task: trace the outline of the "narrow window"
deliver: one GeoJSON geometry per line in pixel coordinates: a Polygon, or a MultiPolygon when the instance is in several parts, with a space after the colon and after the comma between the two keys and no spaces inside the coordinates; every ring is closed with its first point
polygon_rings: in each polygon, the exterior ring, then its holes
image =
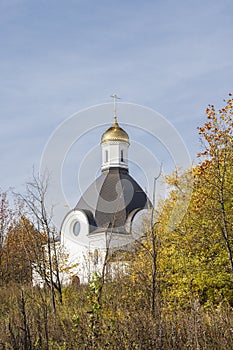
{"type": "Polygon", "coordinates": [[[123,151],[122,149],[121,152],[121,162],[124,162],[123,151]]]}
{"type": "Polygon", "coordinates": [[[106,149],[105,154],[105,162],[108,162],[108,151],[106,149]]]}
{"type": "Polygon", "coordinates": [[[98,263],[99,258],[99,254],[97,249],[95,249],[94,252],[94,265],[97,265],[98,263]]]}

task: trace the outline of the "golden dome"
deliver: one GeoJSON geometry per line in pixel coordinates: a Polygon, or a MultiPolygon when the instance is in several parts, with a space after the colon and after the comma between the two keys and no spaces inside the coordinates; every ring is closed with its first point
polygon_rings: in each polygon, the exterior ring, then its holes
{"type": "Polygon", "coordinates": [[[129,143],[129,137],[127,133],[121,128],[117,122],[116,116],[115,118],[114,116],[114,121],[112,126],[106,130],[102,136],[101,141],[101,143],[112,141],[119,141],[129,143]]]}

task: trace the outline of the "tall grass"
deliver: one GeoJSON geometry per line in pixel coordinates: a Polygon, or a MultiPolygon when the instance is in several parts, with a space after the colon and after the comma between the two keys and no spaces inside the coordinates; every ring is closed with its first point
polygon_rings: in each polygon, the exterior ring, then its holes
{"type": "Polygon", "coordinates": [[[119,349],[123,350],[150,349],[202,349],[212,349],[233,350],[233,309],[227,305],[212,306],[207,309],[196,300],[191,301],[189,307],[183,309],[178,307],[174,308],[160,300],[156,306],[156,316],[152,317],[145,297],[136,298],[133,290],[125,281],[117,283],[109,283],[104,286],[101,308],[93,328],[91,321],[91,302],[89,297],[90,291],[88,286],[66,287],[63,292],[63,305],[57,302],[56,315],[54,313],[48,291],[44,289],[33,288],[29,286],[21,287],[17,285],[1,289],[0,308],[0,349],[28,350],[41,349],[60,349],[65,350],[72,349],[119,349]]]}

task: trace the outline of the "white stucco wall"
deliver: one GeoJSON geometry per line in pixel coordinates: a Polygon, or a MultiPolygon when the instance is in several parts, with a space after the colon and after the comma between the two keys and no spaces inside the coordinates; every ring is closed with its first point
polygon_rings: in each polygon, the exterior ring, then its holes
{"type": "Polygon", "coordinates": [[[102,165],[101,169],[104,170],[109,168],[110,167],[120,167],[129,169],[128,168],[128,147],[129,147],[128,143],[124,142],[114,141],[110,141],[112,142],[106,142],[101,145],[102,149],[102,165]],[[123,151],[123,162],[121,159],[121,151],[123,151]],[[106,160],[106,151],[108,155],[106,160]]]}

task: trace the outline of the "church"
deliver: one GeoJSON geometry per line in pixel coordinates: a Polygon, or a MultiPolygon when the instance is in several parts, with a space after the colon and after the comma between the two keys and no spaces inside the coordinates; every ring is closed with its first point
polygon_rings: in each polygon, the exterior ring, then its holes
{"type": "Polygon", "coordinates": [[[119,125],[116,113],[116,99],[114,99],[114,118],[113,123],[103,134],[101,138],[101,148],[102,156],[101,175],[96,179],[93,182],[82,195],[73,210],[69,211],[62,222],[60,235],[62,244],[69,256],[69,265],[74,267],[72,270],[73,274],[78,276],[81,282],[87,281],[93,272],[100,272],[102,269],[106,248],[112,251],[125,250],[132,243],[142,235],[142,226],[145,219],[151,213],[152,205],[147,195],[140,186],[129,173],[128,156],[128,151],[130,144],[129,134],[119,125]]]}

